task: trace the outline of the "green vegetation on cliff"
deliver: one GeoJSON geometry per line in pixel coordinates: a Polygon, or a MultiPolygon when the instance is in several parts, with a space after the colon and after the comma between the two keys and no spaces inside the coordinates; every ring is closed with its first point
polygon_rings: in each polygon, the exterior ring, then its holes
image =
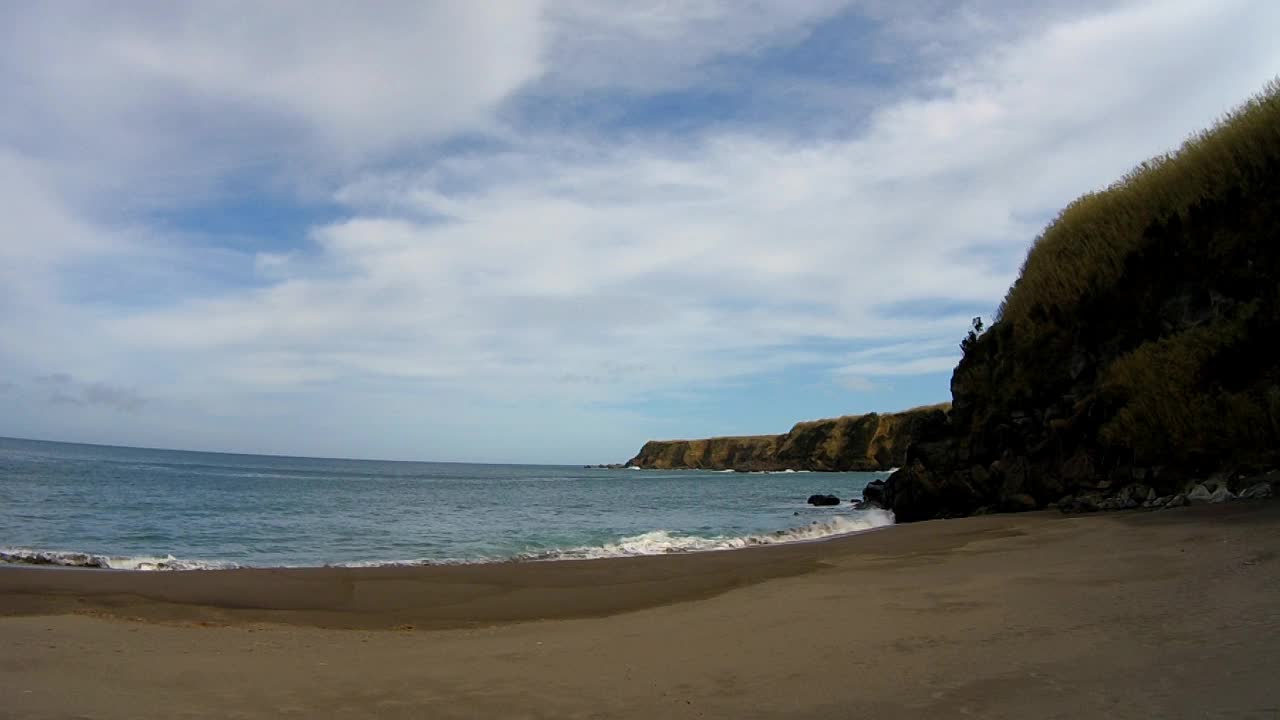
{"type": "Polygon", "coordinates": [[[679,468],[752,471],[765,470],[865,471],[888,469],[903,464],[909,448],[916,438],[932,433],[945,424],[946,405],[938,405],[889,414],[874,413],[797,423],[788,433],[778,435],[723,437],[695,440],[649,441],[627,464],[645,468],[664,469],[679,468]]]}
{"type": "Polygon", "coordinates": [[[1280,368],[1271,345],[1280,332],[1280,87],[1274,81],[1260,94],[1173,152],[1144,163],[1104,191],[1085,196],[1068,206],[1035,242],[992,327],[962,343],[964,355],[952,378],[953,407],[947,431],[915,445],[907,467],[888,481],[884,497],[902,520],[965,514],[981,509],[1031,509],[1082,492],[1112,493],[1128,484],[1175,493],[1189,476],[1224,470],[1242,472],[1280,465],[1280,368]]]}

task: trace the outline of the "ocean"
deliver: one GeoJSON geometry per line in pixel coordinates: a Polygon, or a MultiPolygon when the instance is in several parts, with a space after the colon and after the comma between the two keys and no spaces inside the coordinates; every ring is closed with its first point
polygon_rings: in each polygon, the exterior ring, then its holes
{"type": "Polygon", "coordinates": [[[129,448],[0,438],[0,562],[143,570],[185,570],[242,567],[426,564],[595,558],[712,550],[819,539],[892,524],[892,515],[880,510],[857,511],[848,502],[869,482],[888,473],[755,473],[587,469],[579,466],[508,465],[303,458],[129,448]],[[847,502],[839,507],[811,507],[805,500],[814,493],[834,493],[847,502]]]}

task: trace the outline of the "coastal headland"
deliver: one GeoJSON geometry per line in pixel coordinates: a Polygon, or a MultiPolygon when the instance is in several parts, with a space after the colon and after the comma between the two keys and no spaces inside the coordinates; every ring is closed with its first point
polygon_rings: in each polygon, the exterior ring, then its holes
{"type": "Polygon", "coordinates": [[[948,405],[944,404],[917,408],[897,413],[852,415],[797,423],[789,432],[777,435],[733,436],[691,440],[657,440],[646,442],[637,455],[623,465],[648,469],[693,469],[759,471],[801,470],[824,471],[874,471],[891,469],[903,464],[913,443],[919,438],[937,434],[945,424],[948,405]]]}
{"type": "Polygon", "coordinates": [[[1280,244],[1274,242],[1280,215],[1280,83],[1276,82],[1173,152],[1146,161],[1102,191],[1086,194],[1065,208],[1036,241],[989,328],[978,322],[962,343],[963,355],[951,378],[952,409],[934,434],[915,438],[899,471],[871,490],[877,502],[893,510],[900,522],[985,512],[1031,510],[1054,506],[1078,512],[1181,500],[1207,492],[1270,494],[1266,473],[1280,467],[1280,367],[1271,348],[1280,331],[1280,244]]]}
{"type": "Polygon", "coordinates": [[[1280,624],[1274,601],[1280,582],[1280,503],[1263,501],[1101,515],[1008,514],[912,524],[828,541],[687,555],[453,567],[203,571],[180,574],[0,567],[0,717],[424,717],[448,718],[947,717],[1273,717],[1280,704],[1274,685],[1280,624]]]}

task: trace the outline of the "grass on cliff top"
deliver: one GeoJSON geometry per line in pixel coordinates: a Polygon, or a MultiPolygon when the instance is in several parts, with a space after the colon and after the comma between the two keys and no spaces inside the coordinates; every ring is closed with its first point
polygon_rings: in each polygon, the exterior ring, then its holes
{"type": "MultiPolygon", "coordinates": [[[[869,415],[890,416],[906,416],[936,410],[947,412],[951,409],[950,401],[929,405],[923,405],[892,413],[868,413],[802,421],[795,424],[789,432],[811,427],[826,423],[834,423],[842,421],[855,422],[869,415]]],[[[657,440],[649,442],[666,443],[722,441],[730,440],[739,441],[767,442],[776,440],[788,434],[788,432],[774,434],[738,436],[717,436],[708,438],[657,440]]]]}
{"type": "Polygon", "coordinates": [[[1084,195],[1066,207],[1033,243],[1017,279],[997,312],[997,318],[1016,325],[1031,318],[1036,307],[1046,310],[1071,306],[1092,288],[1112,286],[1121,276],[1126,258],[1143,239],[1143,229],[1154,222],[1168,221],[1174,214],[1184,216],[1197,202],[1216,199],[1235,188],[1248,187],[1270,158],[1280,154],[1280,79],[1272,79],[1263,91],[1220,119],[1213,127],[1192,136],[1176,151],[1146,160],[1105,190],[1084,195]]]}
{"type": "Polygon", "coordinates": [[[898,417],[924,413],[936,410],[948,412],[951,406],[950,401],[933,404],[917,406],[900,411],[888,413],[878,413],[872,412],[868,413],[810,420],[797,422],[793,427],[792,431],[828,423],[851,422],[856,422],[866,417],[873,415],[880,417],[898,417]]]}

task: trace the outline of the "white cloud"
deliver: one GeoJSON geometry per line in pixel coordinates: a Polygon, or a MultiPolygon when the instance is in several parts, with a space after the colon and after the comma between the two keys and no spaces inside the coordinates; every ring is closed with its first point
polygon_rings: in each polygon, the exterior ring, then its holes
{"type": "Polygon", "coordinates": [[[541,74],[544,32],[539,1],[503,2],[499,11],[482,4],[390,2],[359,8],[328,0],[319,2],[180,4],[165,5],[74,3],[30,6],[11,16],[0,42],[0,79],[10,111],[0,121],[0,139],[57,164],[64,186],[77,189],[83,203],[108,190],[116,195],[115,202],[163,204],[189,199],[192,192],[213,192],[232,173],[267,170],[281,173],[280,182],[305,186],[333,171],[413,143],[439,140],[459,132],[487,131],[496,107],[513,92],[541,74]]]}

